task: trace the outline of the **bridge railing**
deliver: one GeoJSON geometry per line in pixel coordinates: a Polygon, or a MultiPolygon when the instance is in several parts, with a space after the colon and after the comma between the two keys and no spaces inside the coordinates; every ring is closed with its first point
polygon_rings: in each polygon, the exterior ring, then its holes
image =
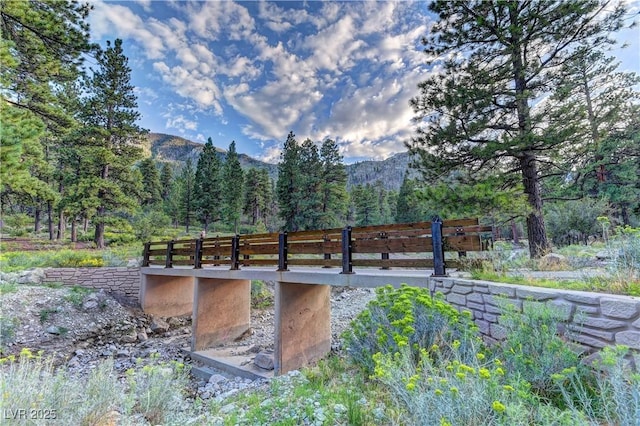
{"type": "Polygon", "coordinates": [[[340,228],[322,230],[230,236],[199,239],[150,242],[145,244],[143,266],[162,265],[168,268],[175,266],[193,266],[197,268],[226,265],[233,269],[254,266],[276,266],[278,270],[285,271],[291,266],[301,266],[342,267],[342,273],[353,273],[353,267],[375,267],[386,269],[394,267],[411,268],[434,268],[434,275],[445,275],[445,267],[459,267],[467,252],[479,252],[489,249],[492,239],[492,227],[480,226],[477,218],[442,221],[436,218],[431,222],[418,222],[414,223],[340,228]]]}

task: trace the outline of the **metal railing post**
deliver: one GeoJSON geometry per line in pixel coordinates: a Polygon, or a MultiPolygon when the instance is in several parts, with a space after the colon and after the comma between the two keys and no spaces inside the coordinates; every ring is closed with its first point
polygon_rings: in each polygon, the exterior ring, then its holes
{"type": "Polygon", "coordinates": [[[353,274],[352,261],[352,240],[351,242],[352,229],[349,225],[342,230],[342,236],[341,240],[342,246],[342,274],[353,274]]]}
{"type": "MultiPolygon", "coordinates": [[[[383,262],[383,266],[380,268],[383,270],[389,270],[390,268],[389,266],[385,266],[384,263],[385,260],[389,260],[389,254],[388,252],[385,252],[381,253],[381,259],[383,262]]],[[[388,236],[386,232],[381,232],[380,235],[380,239],[383,240],[387,240],[388,238],[388,236]]]]}
{"type": "Polygon", "coordinates": [[[236,234],[232,239],[232,243],[231,264],[231,270],[237,270],[239,269],[240,245],[240,236],[236,234]]]}
{"type": "Polygon", "coordinates": [[[445,264],[444,259],[444,249],[442,233],[443,224],[441,218],[437,216],[435,216],[432,221],[432,247],[434,267],[434,272],[431,276],[446,276],[445,264]]]}
{"type": "Polygon", "coordinates": [[[167,247],[165,264],[165,268],[172,268],[173,252],[174,240],[172,240],[167,243],[167,247]]]}
{"type": "Polygon", "coordinates": [[[148,267],[150,264],[150,247],[151,243],[147,241],[144,245],[143,259],[142,264],[143,267],[148,267]]]}
{"type": "Polygon", "coordinates": [[[288,271],[288,249],[287,232],[282,232],[279,234],[278,263],[278,271],[288,271]]]}
{"type": "Polygon", "coordinates": [[[202,267],[202,252],[203,240],[202,238],[195,240],[195,244],[194,265],[194,269],[201,269],[202,267]]]}

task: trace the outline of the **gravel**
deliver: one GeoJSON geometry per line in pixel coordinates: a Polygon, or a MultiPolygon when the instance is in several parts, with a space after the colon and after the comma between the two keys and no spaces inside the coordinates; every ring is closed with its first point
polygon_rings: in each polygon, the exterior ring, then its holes
{"type": "MultiPolygon", "coordinates": [[[[17,291],[2,295],[1,325],[4,331],[0,343],[2,356],[19,353],[22,348],[27,347],[35,351],[44,349],[45,355],[53,356],[56,364],[65,366],[72,375],[85,375],[107,358],[114,358],[114,367],[123,377],[127,369],[138,369],[150,362],[152,353],[161,361],[175,360],[190,365],[196,364],[181,351],[189,346],[191,334],[191,317],[160,318],[147,315],[139,309],[122,305],[105,292],[88,292],[79,296],[68,288],[54,288],[30,285],[19,285],[17,291]]],[[[339,336],[370,300],[376,297],[373,289],[340,288],[332,290],[331,303],[332,325],[332,351],[340,350],[339,336]]],[[[268,379],[250,380],[218,372],[207,382],[193,377],[190,392],[190,400],[196,396],[221,402],[230,396],[242,391],[268,385],[268,379]]],[[[271,307],[264,309],[252,309],[251,331],[244,339],[227,345],[251,345],[254,354],[264,350],[274,350],[274,311],[271,307]]],[[[268,288],[273,292],[273,283],[266,283],[268,288]]],[[[298,377],[295,371],[286,377],[298,377]]]]}

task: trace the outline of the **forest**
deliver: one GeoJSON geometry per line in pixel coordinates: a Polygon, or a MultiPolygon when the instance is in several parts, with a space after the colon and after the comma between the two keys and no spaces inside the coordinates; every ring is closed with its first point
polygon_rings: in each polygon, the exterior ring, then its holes
{"type": "Polygon", "coordinates": [[[413,162],[399,189],[385,188],[383,169],[377,182],[347,186],[347,171],[336,140],[298,140],[291,131],[284,142],[275,180],[263,168],[241,168],[234,140],[222,158],[219,149],[209,137],[197,161],[163,162],[142,150],[148,131],[140,127],[135,88],[131,83],[131,69],[119,38],[102,46],[90,44],[88,17],[92,7],[81,2],[1,1],[2,43],[0,47],[2,101],[0,105],[1,137],[0,202],[3,236],[89,242],[96,247],[207,233],[249,233],[430,220],[436,214],[446,218],[477,216],[495,228],[498,237],[527,240],[531,257],[539,257],[556,245],[587,243],[603,234],[602,222],[637,227],[640,214],[640,78],[635,72],[621,71],[617,60],[610,53],[617,31],[635,23],[624,5],[590,1],[560,2],[547,8],[544,3],[436,2],[430,8],[440,19],[424,38],[425,66],[442,71],[427,74],[411,102],[417,132],[406,144],[413,162]]]}

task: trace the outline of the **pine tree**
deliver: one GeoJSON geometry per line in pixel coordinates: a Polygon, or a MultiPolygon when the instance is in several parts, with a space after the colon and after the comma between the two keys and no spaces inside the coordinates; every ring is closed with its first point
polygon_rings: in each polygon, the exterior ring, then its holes
{"type": "Polygon", "coordinates": [[[299,218],[301,200],[300,199],[301,176],[300,159],[300,147],[297,142],[294,133],[290,132],[285,142],[278,166],[278,178],[276,186],[276,193],[278,204],[278,215],[284,221],[283,230],[288,231],[296,231],[300,229],[299,218]]]}
{"type": "Polygon", "coordinates": [[[317,225],[319,229],[324,229],[337,227],[344,223],[346,212],[348,197],[346,189],[347,174],[337,144],[332,139],[326,139],[323,143],[320,149],[320,160],[322,164],[322,170],[320,179],[321,201],[321,214],[317,225]]]}
{"type": "Polygon", "coordinates": [[[139,169],[142,175],[142,181],[143,191],[141,201],[142,206],[152,206],[162,201],[162,188],[159,173],[155,161],[151,158],[146,158],[139,163],[139,169]]]}
{"type": "Polygon", "coordinates": [[[322,169],[322,165],[317,145],[309,139],[306,139],[300,147],[299,153],[299,179],[300,183],[297,189],[299,202],[298,205],[298,212],[296,220],[300,230],[321,229],[320,223],[322,211],[322,193],[321,189],[322,169]]]}
{"type": "Polygon", "coordinates": [[[379,198],[373,185],[368,183],[365,185],[358,185],[352,189],[351,195],[352,203],[354,204],[355,218],[355,226],[362,226],[381,224],[379,198]]]}
{"type": "Polygon", "coordinates": [[[198,200],[196,194],[196,172],[194,171],[193,164],[190,158],[188,158],[178,176],[176,180],[178,204],[177,208],[178,217],[185,225],[185,232],[189,233],[190,227],[195,213],[198,200]]]}
{"type": "Polygon", "coordinates": [[[244,202],[243,212],[249,219],[250,225],[256,225],[260,220],[266,225],[269,212],[269,208],[271,201],[271,183],[266,169],[251,168],[246,171],[244,202]]]}
{"type": "Polygon", "coordinates": [[[436,1],[428,7],[440,18],[424,39],[425,51],[431,58],[429,64],[441,66],[441,72],[434,73],[419,85],[420,95],[411,101],[420,126],[411,146],[412,152],[420,155],[420,168],[427,182],[432,183],[447,173],[464,168],[472,177],[474,172],[490,169],[515,177],[518,172],[530,207],[527,217],[527,229],[530,255],[538,258],[550,249],[544,223],[542,207],[540,160],[554,157],[554,152],[570,148],[570,140],[545,137],[548,114],[540,109],[540,101],[551,94],[549,90],[561,65],[575,56],[577,47],[585,43],[597,47],[609,43],[608,33],[620,28],[624,11],[622,6],[614,6],[610,13],[605,10],[606,2],[575,0],[538,2],[502,1],[478,1],[436,1]]]}
{"type": "Polygon", "coordinates": [[[227,152],[226,159],[223,168],[223,176],[222,180],[223,186],[223,206],[224,218],[229,224],[233,224],[234,232],[238,234],[238,227],[242,209],[243,196],[244,190],[244,174],[241,168],[236,148],[235,141],[232,141],[227,152]]]}
{"type": "Polygon", "coordinates": [[[195,176],[195,206],[198,218],[202,221],[205,231],[208,231],[209,225],[220,219],[221,214],[222,194],[222,176],[221,163],[211,138],[208,138],[198,160],[195,176]]]}
{"type": "Polygon", "coordinates": [[[121,39],[116,39],[112,45],[108,40],[106,49],[97,48],[96,57],[98,67],[88,81],[88,93],[81,116],[85,127],[76,134],[76,148],[82,151],[83,171],[90,183],[83,184],[84,196],[91,199],[96,208],[92,219],[95,225],[94,243],[100,248],[104,247],[105,224],[109,216],[120,210],[131,211],[137,206],[136,196],[141,189],[140,184],[133,172],[133,165],[140,157],[142,152],[140,143],[145,131],[135,123],[141,117],[137,109],[137,99],[130,81],[131,70],[128,65],[128,58],[124,55],[121,39]]]}
{"type": "Polygon", "coordinates": [[[162,200],[165,201],[167,200],[170,193],[173,179],[173,171],[170,164],[168,162],[164,162],[161,169],[160,173],[161,195],[162,200]]]}

